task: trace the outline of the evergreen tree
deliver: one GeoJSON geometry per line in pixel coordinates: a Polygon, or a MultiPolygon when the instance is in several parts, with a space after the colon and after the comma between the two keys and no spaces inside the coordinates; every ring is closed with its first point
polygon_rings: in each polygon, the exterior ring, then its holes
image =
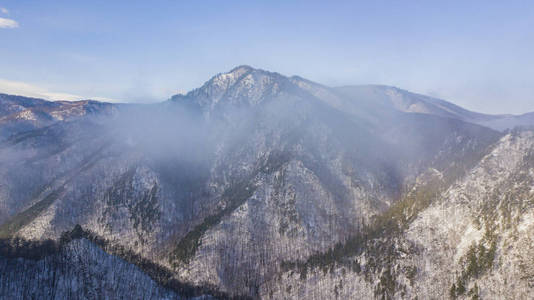
{"type": "Polygon", "coordinates": [[[451,298],[451,299],[455,299],[456,297],[456,285],[453,283],[450,289],[449,294],[451,298]]]}

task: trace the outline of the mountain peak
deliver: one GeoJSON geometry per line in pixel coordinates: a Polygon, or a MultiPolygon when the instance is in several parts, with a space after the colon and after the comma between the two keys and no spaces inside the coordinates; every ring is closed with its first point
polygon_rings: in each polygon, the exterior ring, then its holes
{"type": "Polygon", "coordinates": [[[256,69],[249,65],[239,65],[230,70],[228,73],[244,73],[252,71],[256,69]]]}
{"type": "Polygon", "coordinates": [[[209,88],[212,86],[217,86],[221,88],[228,87],[234,84],[243,76],[251,72],[256,71],[255,69],[249,66],[245,65],[241,65],[234,68],[228,72],[224,73],[220,73],[216,75],[204,84],[201,88],[209,88]]]}
{"type": "Polygon", "coordinates": [[[261,69],[257,69],[247,65],[240,65],[225,73],[220,73],[214,76],[200,87],[184,95],[176,95],[171,98],[172,101],[185,101],[200,107],[202,111],[207,112],[214,110],[215,107],[231,105],[244,106],[250,106],[255,105],[270,97],[275,96],[286,89],[281,87],[291,85],[290,79],[278,73],[266,71],[261,69]]]}

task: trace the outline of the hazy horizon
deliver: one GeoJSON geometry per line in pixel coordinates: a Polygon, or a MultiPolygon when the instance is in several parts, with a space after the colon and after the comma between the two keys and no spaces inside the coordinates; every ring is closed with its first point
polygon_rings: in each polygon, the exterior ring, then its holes
{"type": "Polygon", "coordinates": [[[214,75],[244,64],[289,76],[296,75],[329,86],[373,84],[388,85],[443,99],[477,112],[519,114],[534,111],[534,38],[534,5],[525,1],[490,3],[481,1],[436,3],[431,4],[414,1],[398,3],[383,1],[376,3],[339,2],[335,5],[311,1],[252,3],[237,1],[229,2],[178,3],[173,1],[137,2],[105,2],[77,3],[66,1],[41,1],[37,3],[22,1],[0,1],[0,36],[4,42],[0,52],[0,92],[53,99],[91,99],[107,101],[138,102],[157,102],[198,87],[214,75]]]}

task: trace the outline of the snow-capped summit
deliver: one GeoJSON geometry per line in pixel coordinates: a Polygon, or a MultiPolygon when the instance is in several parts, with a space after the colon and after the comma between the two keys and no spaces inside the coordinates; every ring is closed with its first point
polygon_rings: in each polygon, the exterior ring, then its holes
{"type": "Polygon", "coordinates": [[[210,115],[215,111],[231,107],[249,107],[257,105],[274,98],[289,96],[309,99],[313,98],[337,109],[372,122],[380,122],[396,113],[417,113],[455,119],[492,128],[500,131],[518,126],[528,126],[534,124],[534,116],[527,114],[518,116],[512,115],[491,115],[470,111],[452,103],[444,100],[410,92],[396,87],[381,85],[361,85],[337,87],[329,87],[298,76],[287,77],[278,73],[254,68],[247,65],[240,65],[227,72],[218,74],[214,76],[200,87],[185,94],[173,95],[171,102],[185,104],[198,110],[205,114],[210,115]]]}
{"type": "Polygon", "coordinates": [[[209,295],[259,299],[402,298],[427,298],[449,294],[452,298],[479,295],[483,298],[522,299],[532,295],[534,212],[534,132],[517,130],[506,134],[475,124],[477,115],[447,102],[386,86],[329,87],[295,76],[291,77],[240,65],[228,72],[215,75],[199,88],[162,104],[130,106],[110,116],[105,107],[118,107],[94,102],[62,103],[0,95],[0,135],[13,134],[0,143],[0,252],[16,258],[3,264],[8,275],[0,277],[0,298],[15,291],[24,299],[38,291],[73,295],[81,287],[94,298],[105,298],[108,292],[125,293],[121,284],[108,287],[105,274],[120,278],[127,272],[133,273],[131,286],[154,286],[148,291],[132,291],[135,296],[160,290],[127,263],[110,258],[97,247],[137,265],[159,283],[186,297],[209,295]],[[73,280],[58,285],[63,271],[84,283],[84,287],[73,280]],[[71,241],[75,238],[88,237],[88,242],[71,241]],[[102,113],[102,120],[88,116],[102,113]],[[23,272],[32,265],[35,272],[23,272]]]}
{"type": "Polygon", "coordinates": [[[243,65],[234,68],[229,72],[217,74],[209,80],[201,87],[190,92],[185,95],[176,95],[171,98],[171,101],[182,102],[180,101],[192,102],[205,112],[210,112],[220,107],[229,106],[252,106],[261,103],[263,100],[278,96],[281,93],[286,93],[291,90],[292,84],[288,78],[280,74],[250,67],[251,66],[243,65]]]}

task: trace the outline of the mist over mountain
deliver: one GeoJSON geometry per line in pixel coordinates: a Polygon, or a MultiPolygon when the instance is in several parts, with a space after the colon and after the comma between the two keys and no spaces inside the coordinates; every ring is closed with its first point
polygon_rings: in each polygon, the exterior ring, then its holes
{"type": "Polygon", "coordinates": [[[332,299],[526,298],[534,293],[531,237],[534,230],[534,133],[534,115],[488,115],[470,111],[446,101],[387,86],[377,85],[330,87],[295,76],[291,77],[247,66],[239,66],[226,73],[217,74],[200,87],[157,104],[113,104],[94,101],[58,102],[0,94],[0,296],[12,298],[112,298],[179,299],[183,298],[332,299]]]}

